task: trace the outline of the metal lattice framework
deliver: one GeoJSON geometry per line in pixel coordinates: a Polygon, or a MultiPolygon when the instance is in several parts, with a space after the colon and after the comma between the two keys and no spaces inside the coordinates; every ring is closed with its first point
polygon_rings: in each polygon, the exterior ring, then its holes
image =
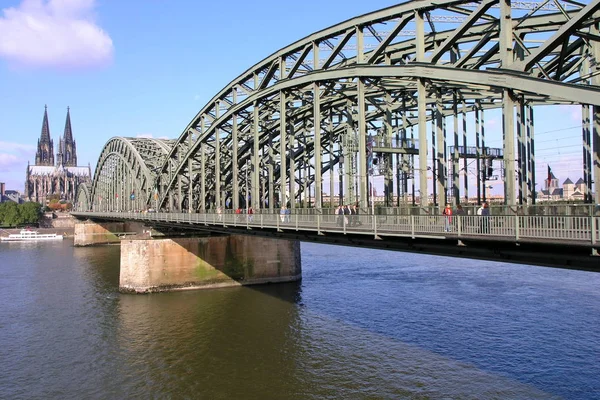
{"type": "MultiPolygon", "coordinates": [[[[366,208],[369,197],[369,181],[376,170],[384,179],[386,203],[390,204],[394,195],[406,194],[408,179],[418,184],[421,205],[429,198],[427,178],[434,176],[434,202],[460,201],[459,162],[468,155],[466,114],[475,113],[476,153],[478,162],[493,156],[484,143],[484,110],[501,108],[503,116],[503,147],[497,156],[503,163],[505,200],[508,205],[535,201],[534,109],[535,105],[582,104],[584,179],[587,185],[586,200],[591,201],[593,181],[600,182],[600,74],[597,61],[600,54],[600,1],[554,1],[526,2],[503,0],[463,1],[443,0],[409,2],[360,16],[308,36],[270,55],[230,82],[201,109],[174,143],[118,138],[109,141],[100,158],[87,206],[94,209],[100,196],[114,196],[125,188],[139,191],[140,204],[130,203],[128,207],[140,208],[142,202],[175,211],[203,211],[220,206],[236,208],[246,206],[272,209],[283,204],[323,207],[324,184],[345,204],[357,202],[366,208]],[[447,140],[446,121],[453,121],[453,140],[447,140]],[[334,187],[334,177],[338,177],[339,189],[334,187]],[[428,156],[434,169],[428,172],[428,156]]],[[[595,199],[600,199],[600,185],[595,185],[595,199]]]]}
{"type": "Polygon", "coordinates": [[[76,209],[79,210],[84,210],[84,211],[92,209],[92,196],[91,198],[92,184],[86,182],[79,185],[76,199],[76,209]]]}
{"type": "Polygon", "coordinates": [[[155,179],[156,173],[164,163],[174,141],[168,140],[141,138],[128,138],[116,137],[109,140],[103,149],[98,161],[93,181],[90,187],[80,186],[76,203],[76,210],[141,210],[146,208],[155,192],[155,179]]]}

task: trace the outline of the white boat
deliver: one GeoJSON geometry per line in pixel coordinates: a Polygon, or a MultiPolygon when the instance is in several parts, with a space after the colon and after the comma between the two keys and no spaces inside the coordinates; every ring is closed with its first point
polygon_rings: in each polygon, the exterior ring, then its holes
{"type": "Polygon", "coordinates": [[[11,234],[6,237],[0,237],[0,241],[36,241],[59,240],[63,240],[63,235],[55,234],[56,233],[50,234],[40,234],[39,232],[30,230],[21,230],[19,234],[11,234]]]}

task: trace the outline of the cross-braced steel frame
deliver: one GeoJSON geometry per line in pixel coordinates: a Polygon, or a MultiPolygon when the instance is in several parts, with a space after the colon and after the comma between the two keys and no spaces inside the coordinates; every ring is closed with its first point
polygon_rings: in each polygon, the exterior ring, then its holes
{"type": "Polygon", "coordinates": [[[534,106],[572,104],[582,105],[583,168],[587,201],[600,199],[600,165],[600,73],[597,61],[600,55],[600,1],[552,1],[526,2],[503,0],[455,1],[455,0],[409,2],[360,16],[315,33],[280,50],[249,68],[214,96],[191,121],[177,140],[170,143],[140,139],[112,138],[103,151],[85,205],[93,209],[128,209],[149,206],[176,211],[204,211],[218,207],[272,209],[282,205],[323,207],[324,192],[337,193],[336,202],[367,207],[373,174],[383,175],[386,204],[406,193],[408,179],[418,186],[417,202],[424,205],[428,203],[459,202],[468,185],[466,176],[461,186],[459,171],[468,154],[467,131],[476,131],[475,156],[484,161],[491,151],[485,146],[484,111],[491,109],[502,109],[502,155],[505,203],[511,205],[535,202],[534,106]],[[115,200],[131,191],[141,194],[137,203],[115,200]],[[429,195],[428,176],[433,178],[435,197],[429,195]],[[468,126],[466,115],[475,114],[473,127],[468,126]],[[447,135],[447,120],[453,124],[452,136],[447,135]]]}
{"type": "Polygon", "coordinates": [[[79,210],[93,210],[104,211],[145,210],[152,199],[156,195],[155,176],[165,162],[166,157],[172,146],[174,141],[142,138],[128,138],[116,137],[109,140],[103,149],[98,161],[92,184],[88,186],[80,186],[75,207],[79,210]]]}

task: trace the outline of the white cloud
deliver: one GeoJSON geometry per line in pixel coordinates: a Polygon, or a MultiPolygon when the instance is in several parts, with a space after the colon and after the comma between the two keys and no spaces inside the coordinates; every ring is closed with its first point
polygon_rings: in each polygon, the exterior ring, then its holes
{"type": "Polygon", "coordinates": [[[10,171],[20,163],[23,161],[18,157],[12,154],[2,153],[0,153],[0,172],[8,172],[10,171]]]}
{"type": "Polygon", "coordinates": [[[32,160],[35,156],[35,146],[20,143],[0,141],[0,148],[2,152],[0,154],[0,172],[15,172],[17,171],[24,172],[27,161],[32,160]]]}
{"type": "Polygon", "coordinates": [[[502,126],[502,122],[501,119],[497,118],[490,118],[485,120],[486,127],[491,128],[500,127],[502,126]]]}
{"type": "Polygon", "coordinates": [[[26,155],[33,154],[37,148],[35,146],[27,144],[0,141],[0,147],[3,151],[16,152],[26,155]]]}
{"type": "MultiPolygon", "coordinates": [[[[154,138],[154,135],[151,133],[141,133],[136,135],[136,138],[154,138]]],[[[163,139],[168,140],[169,138],[165,136],[158,136],[160,137],[156,137],[156,139],[163,139]]]]}
{"type": "Polygon", "coordinates": [[[95,4],[95,0],[23,0],[19,7],[2,9],[3,15],[0,19],[0,57],[4,58],[17,65],[33,67],[48,67],[74,69],[106,65],[112,60],[113,52],[113,43],[108,34],[95,24],[92,12],[95,4]]]}
{"type": "Polygon", "coordinates": [[[569,121],[575,122],[581,124],[582,118],[582,113],[581,106],[579,105],[559,105],[558,108],[559,111],[562,116],[568,116],[569,121]]]}

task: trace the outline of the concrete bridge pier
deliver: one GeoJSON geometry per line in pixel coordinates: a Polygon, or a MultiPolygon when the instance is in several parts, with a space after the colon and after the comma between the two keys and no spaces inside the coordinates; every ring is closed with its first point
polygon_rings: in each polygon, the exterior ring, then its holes
{"type": "Polygon", "coordinates": [[[124,292],[143,293],[178,290],[209,288],[296,281],[301,279],[300,242],[240,235],[224,236],[147,239],[121,239],[120,291],[124,292]]]}
{"type": "Polygon", "coordinates": [[[142,235],[150,230],[144,224],[137,222],[96,222],[88,220],[74,223],[74,246],[88,246],[117,243],[120,243],[122,237],[130,235],[142,235]]]}
{"type": "Polygon", "coordinates": [[[241,235],[166,238],[160,233],[156,236],[150,233],[152,229],[139,222],[97,222],[89,221],[75,223],[74,246],[87,246],[107,244],[121,244],[119,288],[123,292],[144,293],[162,291],[236,286],[268,283],[297,281],[301,279],[301,266],[300,245],[298,241],[293,241],[241,235]]]}

